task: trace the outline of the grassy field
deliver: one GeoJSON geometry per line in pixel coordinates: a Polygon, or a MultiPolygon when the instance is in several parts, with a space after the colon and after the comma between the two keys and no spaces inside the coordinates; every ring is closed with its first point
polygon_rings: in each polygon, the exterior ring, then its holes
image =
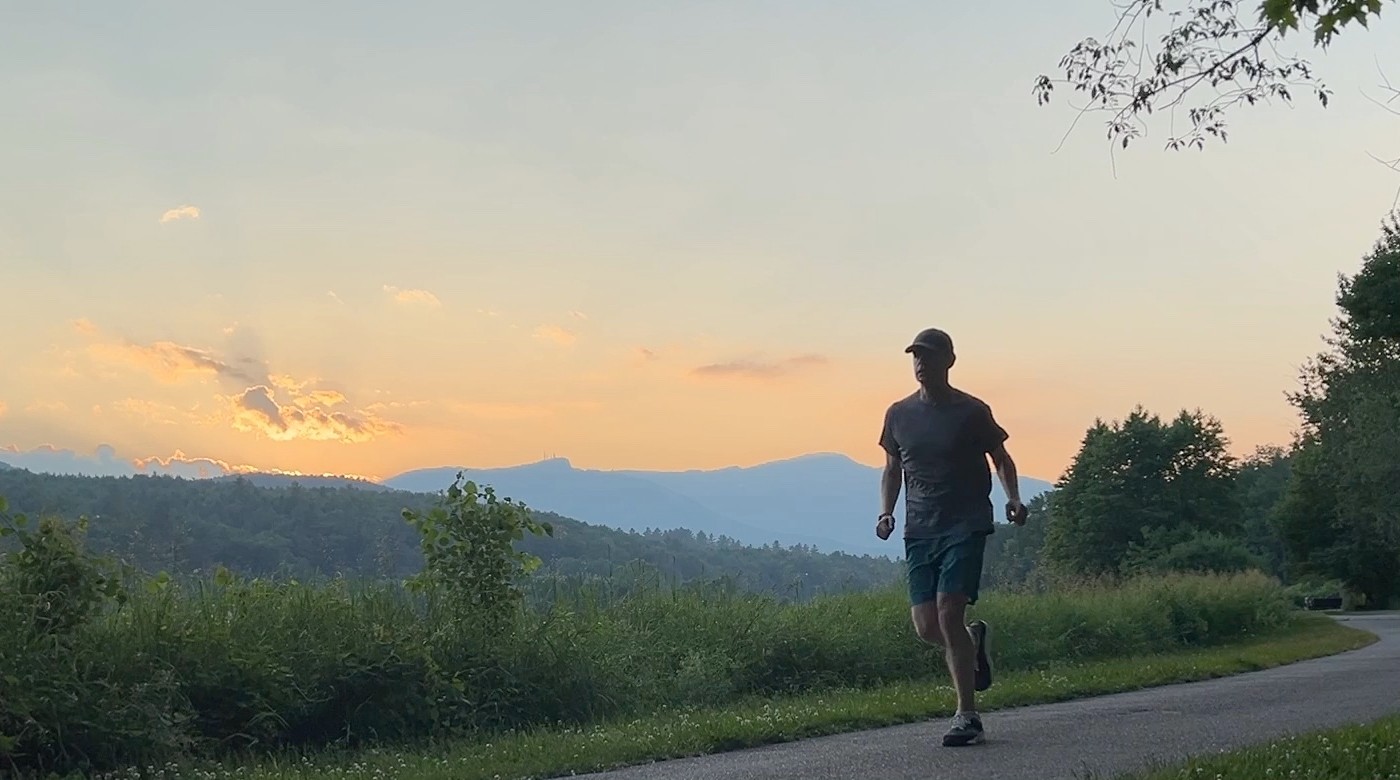
{"type": "MultiPolygon", "coordinates": [[[[672,737],[648,737],[649,730],[617,732],[624,760],[735,746],[934,714],[948,703],[941,652],[914,639],[900,586],[793,603],[718,587],[635,593],[616,601],[588,591],[561,593],[553,604],[472,612],[477,591],[415,592],[397,583],[246,581],[225,572],[189,583],[121,575],[84,556],[60,523],[40,524],[19,553],[0,558],[0,773],[98,771],[192,760],[257,760],[272,756],[428,744],[509,746],[531,734],[591,735],[605,746],[622,723],[652,724],[672,737]]],[[[1283,587],[1260,574],[1168,576],[1034,593],[989,593],[972,613],[992,622],[1001,683],[987,706],[1015,704],[1225,673],[1269,663],[1269,653],[1303,658],[1302,642],[1255,645],[1290,626],[1296,614],[1283,587]],[[1241,642],[1265,654],[1233,656],[1241,642]]],[[[580,761],[611,762],[611,749],[579,745],[580,761]]],[[[565,769],[573,754],[553,753],[539,757],[565,769]]]]}
{"type": "Polygon", "coordinates": [[[1321,732],[1290,737],[1265,745],[1190,761],[1178,767],[1125,776],[1119,780],[1253,780],[1257,778],[1285,778],[1289,780],[1400,780],[1400,715],[1363,725],[1349,726],[1321,732]]]}
{"type": "MultiPolygon", "coordinates": [[[[840,689],[775,699],[745,699],[721,708],[669,708],[640,717],[614,720],[583,728],[541,728],[400,749],[294,754],[224,764],[208,763],[114,773],[107,778],[165,777],[244,778],[251,780],[311,780],[396,778],[418,780],[539,778],[599,770],[641,762],[730,750],[847,731],[949,716],[954,693],[945,682],[924,680],[888,684],[865,690],[840,689]]],[[[1316,615],[1297,615],[1287,628],[1265,637],[1216,648],[1178,651],[1159,655],[1075,663],[1050,663],[1037,670],[1015,671],[1000,676],[997,685],[982,696],[980,707],[986,711],[1203,679],[1260,669],[1360,647],[1374,640],[1373,636],[1316,615]]]]}

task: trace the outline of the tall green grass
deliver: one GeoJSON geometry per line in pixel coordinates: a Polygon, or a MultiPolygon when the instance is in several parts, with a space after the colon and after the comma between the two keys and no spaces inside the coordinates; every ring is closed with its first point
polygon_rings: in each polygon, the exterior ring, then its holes
{"type": "MultiPolygon", "coordinates": [[[[279,748],[360,745],[605,721],[664,708],[723,705],[753,697],[855,688],[944,677],[940,651],[917,642],[910,627],[905,593],[898,587],[795,604],[718,587],[634,593],[622,599],[600,599],[585,591],[561,594],[552,605],[522,608],[503,635],[492,637],[433,598],[411,595],[394,584],[251,582],[223,577],[191,583],[134,582],[127,599],[60,633],[36,628],[32,601],[0,592],[0,770],[88,770],[134,764],[155,765],[181,757],[256,753],[279,748]]],[[[993,624],[999,670],[1033,670],[1057,663],[1146,655],[1264,635],[1287,623],[1292,606],[1280,585],[1260,574],[1228,576],[1170,576],[1033,594],[989,593],[972,612],[993,624]]]]}

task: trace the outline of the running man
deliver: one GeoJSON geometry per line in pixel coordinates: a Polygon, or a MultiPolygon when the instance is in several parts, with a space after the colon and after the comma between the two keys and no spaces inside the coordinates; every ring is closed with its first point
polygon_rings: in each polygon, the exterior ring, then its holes
{"type": "Polygon", "coordinates": [[[1004,445],[1008,435],[995,420],[988,404],[949,385],[949,371],[956,360],[950,335],[934,327],[920,332],[904,352],[911,354],[918,390],[887,408],[879,444],[887,454],[881,482],[882,510],[875,530],[880,539],[888,539],[895,527],[894,511],[902,485],[905,490],[905,545],[913,628],[922,641],[942,647],[957,694],[957,711],[943,740],[945,747],[978,744],[984,740],[983,726],[975,705],[975,691],[987,690],[993,679],[987,648],[987,624],[980,620],[966,624],[966,607],[977,602],[987,535],[994,533],[989,455],[1008,499],[1005,516],[1017,526],[1026,522],[1027,509],[1020,499],[1016,468],[1004,445]]]}

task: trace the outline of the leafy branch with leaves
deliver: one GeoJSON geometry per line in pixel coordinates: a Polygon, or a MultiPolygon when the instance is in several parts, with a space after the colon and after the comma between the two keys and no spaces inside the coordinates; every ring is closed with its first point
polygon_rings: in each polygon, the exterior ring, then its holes
{"type": "Polygon", "coordinates": [[[445,596],[466,617],[479,621],[488,634],[501,627],[521,602],[520,579],[540,566],[540,558],[513,547],[527,532],[537,536],[554,534],[551,524],[535,520],[524,504],[509,498],[500,498],[491,486],[480,487],[461,473],[427,512],[404,509],[403,518],[420,533],[425,569],[408,580],[407,587],[414,592],[445,596]]]}
{"type": "Polygon", "coordinates": [[[1325,49],[1342,30],[1354,22],[1366,28],[1389,0],[1263,0],[1251,14],[1235,0],[1189,0],[1184,8],[1168,9],[1163,0],[1118,0],[1118,21],[1103,41],[1086,37],[1060,60],[1061,79],[1040,75],[1032,88],[1040,106],[1050,102],[1056,83],[1069,85],[1075,93],[1089,97],[1079,116],[1095,111],[1108,112],[1107,137],[1125,147],[1144,133],[1146,116],[1185,107],[1190,126],[1180,133],[1173,130],[1165,143],[1168,149],[1203,148],[1208,138],[1227,140],[1226,114],[1232,107],[1279,100],[1290,104],[1296,91],[1310,90],[1325,108],[1332,94],[1304,58],[1279,51],[1290,32],[1310,30],[1312,44],[1325,49]],[[1148,33],[1158,20],[1167,23],[1164,31],[1148,33]],[[1204,92],[1204,99],[1188,100],[1204,92]]]}

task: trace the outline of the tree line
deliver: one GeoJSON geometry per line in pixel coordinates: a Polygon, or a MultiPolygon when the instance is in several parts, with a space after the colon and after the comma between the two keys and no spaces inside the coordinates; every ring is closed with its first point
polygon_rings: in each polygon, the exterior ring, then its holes
{"type": "MultiPolygon", "coordinates": [[[[86,542],[95,552],[112,555],[146,572],[208,573],[222,566],[246,576],[315,578],[334,577],[400,579],[421,571],[424,561],[417,532],[404,519],[403,511],[424,512],[432,505],[435,495],[354,487],[258,486],[248,479],[191,480],[168,476],[94,477],[34,473],[20,469],[0,469],[0,493],[17,513],[89,519],[86,542]]],[[[553,527],[552,536],[527,536],[515,542],[518,549],[543,561],[533,578],[538,589],[561,581],[571,586],[621,579],[671,586],[703,581],[727,580],[742,590],[802,599],[819,594],[878,587],[899,579],[899,564],[887,558],[823,552],[811,546],[747,546],[731,538],[683,529],[624,531],[533,510],[530,514],[553,527]]]]}
{"type": "Polygon", "coordinates": [[[1220,421],[1199,410],[1182,411],[1169,421],[1138,407],[1120,421],[1097,421],[1086,431],[1077,454],[1053,491],[1034,502],[1027,526],[995,535],[986,569],[993,585],[1020,585],[1056,577],[1112,578],[1152,572],[1262,570],[1295,584],[1339,591],[1360,607],[1384,607],[1400,599],[1400,507],[1392,497],[1400,481],[1400,223],[1393,215],[1382,227],[1382,235],[1353,276],[1340,276],[1336,296],[1338,312],[1324,350],[1306,363],[1290,398],[1302,421],[1290,445],[1261,447],[1246,458],[1234,458],[1220,421]]]}

